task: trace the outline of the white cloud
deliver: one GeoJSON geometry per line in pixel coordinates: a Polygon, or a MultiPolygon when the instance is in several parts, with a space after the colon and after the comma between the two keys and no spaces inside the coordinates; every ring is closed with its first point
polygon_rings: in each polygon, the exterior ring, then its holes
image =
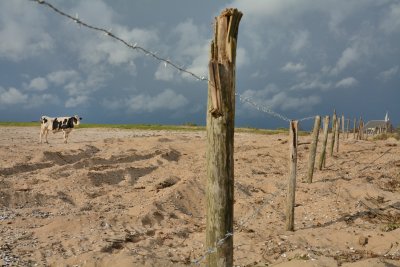
{"type": "Polygon", "coordinates": [[[105,86],[106,82],[112,75],[107,70],[104,66],[94,66],[90,69],[85,69],[84,77],[75,77],[67,82],[63,87],[67,92],[70,96],[77,96],[88,95],[96,91],[105,86]]]}
{"type": "Polygon", "coordinates": [[[95,24],[101,27],[109,27],[111,22],[115,19],[116,15],[112,8],[109,7],[104,1],[100,0],[87,0],[83,1],[79,1],[76,7],[74,7],[74,12],[69,12],[76,15],[75,10],[78,10],[79,12],[78,16],[86,22],[90,24],[95,24]]]}
{"type": "Polygon", "coordinates": [[[0,87],[0,104],[5,105],[12,105],[26,103],[28,99],[28,95],[22,93],[18,90],[17,89],[12,87],[7,90],[3,89],[4,88],[0,87]]]}
{"type": "Polygon", "coordinates": [[[46,77],[48,81],[53,83],[56,85],[60,85],[64,84],[68,81],[72,80],[76,80],[79,76],[79,74],[74,70],[59,70],[61,71],[57,71],[49,73],[46,77]]]}
{"type": "Polygon", "coordinates": [[[31,80],[29,86],[27,86],[31,89],[39,91],[43,91],[47,89],[48,87],[48,85],[46,79],[42,77],[38,77],[31,80]]]}
{"type": "Polygon", "coordinates": [[[280,100],[282,100],[281,109],[285,111],[290,110],[297,110],[302,112],[306,112],[312,110],[313,107],[321,102],[321,100],[319,96],[313,96],[315,95],[300,97],[295,97],[287,95],[283,92],[282,91],[281,95],[280,100]]]}
{"type": "Polygon", "coordinates": [[[310,33],[307,31],[303,30],[303,31],[296,32],[294,35],[292,45],[291,43],[290,49],[292,52],[296,54],[300,52],[300,50],[304,49],[309,43],[309,37],[310,33]]]}
{"type": "Polygon", "coordinates": [[[142,94],[135,96],[131,97],[127,102],[128,108],[133,111],[142,113],[145,112],[153,112],[159,110],[176,110],[182,108],[188,104],[188,100],[182,95],[176,93],[170,89],[166,89],[161,93],[155,96],[151,96],[146,94],[142,94]]]}
{"type": "MultiPolygon", "coordinates": [[[[206,38],[204,34],[205,30],[194,24],[192,20],[190,19],[178,24],[172,32],[173,35],[176,39],[176,46],[173,53],[176,55],[176,60],[183,62],[190,62],[188,66],[184,66],[184,68],[198,76],[207,76],[208,72],[208,67],[210,44],[210,40],[206,38]]],[[[181,75],[189,81],[195,81],[192,76],[184,73],[181,75]]]]}
{"type": "Polygon", "coordinates": [[[282,71],[287,72],[298,72],[304,70],[306,66],[302,63],[298,63],[288,62],[286,65],[281,68],[282,71]]]}
{"type": "Polygon", "coordinates": [[[106,98],[101,101],[101,104],[105,109],[112,110],[124,109],[126,106],[123,99],[117,99],[115,98],[113,99],[106,98]]]}
{"type": "Polygon", "coordinates": [[[398,3],[390,6],[390,8],[386,15],[385,15],[383,20],[381,23],[380,27],[387,33],[391,33],[400,32],[400,4],[398,3]]]}
{"type": "MultiPolygon", "coordinates": [[[[145,55],[141,51],[130,49],[121,42],[102,34],[88,34],[87,30],[80,30],[65,23],[63,31],[69,34],[70,41],[67,46],[77,53],[80,61],[82,62],[85,68],[90,68],[95,65],[106,63],[115,66],[119,66],[124,65],[130,68],[134,67],[134,60],[145,55]]],[[[97,27],[106,29],[131,45],[135,44],[143,48],[152,49],[157,45],[161,43],[159,40],[159,35],[156,28],[147,29],[145,28],[133,28],[122,25],[117,22],[121,15],[116,13],[109,4],[99,0],[89,0],[87,1],[79,1],[73,12],[69,13],[74,14],[75,10],[79,10],[79,17],[86,22],[97,27]]],[[[135,72],[130,73],[135,74],[135,72]]]]}
{"type": "Polygon", "coordinates": [[[380,74],[379,72],[378,78],[384,81],[384,82],[388,81],[393,77],[399,73],[399,66],[397,65],[387,70],[383,71],[380,74]]]}
{"type": "Polygon", "coordinates": [[[343,51],[341,56],[337,62],[335,67],[331,70],[331,74],[336,75],[340,73],[342,71],[352,63],[356,61],[360,58],[361,54],[355,47],[348,47],[343,51]]]}
{"type": "Polygon", "coordinates": [[[28,108],[43,107],[47,107],[50,105],[55,105],[60,104],[60,100],[58,97],[58,96],[50,94],[44,94],[36,95],[36,94],[29,97],[29,100],[25,107],[28,108]]]}
{"type": "Polygon", "coordinates": [[[17,0],[12,1],[0,1],[0,34],[1,38],[0,47],[0,58],[5,58],[14,61],[18,61],[33,56],[39,55],[44,52],[48,52],[52,50],[54,46],[54,42],[46,30],[46,18],[39,12],[36,3],[17,0]]]}
{"type": "Polygon", "coordinates": [[[83,95],[79,95],[79,96],[69,98],[65,103],[65,107],[67,108],[71,108],[79,106],[86,103],[87,102],[89,98],[88,97],[83,95]]]}
{"type": "MultiPolygon", "coordinates": [[[[84,35],[80,32],[77,32],[75,38],[77,39],[76,44],[73,44],[74,48],[73,49],[77,51],[79,55],[80,61],[87,65],[89,69],[92,65],[97,65],[103,63],[107,63],[114,66],[127,65],[134,65],[134,60],[145,55],[140,51],[136,51],[127,47],[122,43],[103,35],[99,36],[98,35],[90,36],[84,35]]],[[[154,30],[141,29],[137,28],[129,29],[127,27],[116,24],[111,24],[112,29],[112,33],[124,40],[133,45],[135,44],[143,48],[150,49],[156,45],[153,44],[159,44],[158,33],[154,30]]],[[[157,51],[148,50],[152,53],[157,51]]]]}
{"type": "Polygon", "coordinates": [[[338,88],[347,88],[352,87],[358,84],[358,81],[353,77],[349,77],[345,78],[336,83],[335,87],[338,88]]]}
{"type": "MultiPolygon", "coordinates": [[[[262,90],[254,91],[256,90],[246,90],[243,94],[244,97],[249,97],[251,101],[258,105],[266,107],[274,111],[279,110],[285,111],[292,110],[297,110],[302,112],[311,110],[315,105],[320,103],[321,101],[320,97],[311,95],[312,96],[305,96],[297,97],[289,94],[285,92],[279,90],[274,84],[271,84],[262,90]]],[[[245,106],[249,109],[254,110],[253,106],[245,102],[245,106]]]]}
{"type": "Polygon", "coordinates": [[[309,90],[316,89],[324,91],[329,89],[332,88],[332,83],[330,82],[324,82],[317,78],[313,79],[306,80],[294,85],[289,89],[292,90],[309,90]]]}

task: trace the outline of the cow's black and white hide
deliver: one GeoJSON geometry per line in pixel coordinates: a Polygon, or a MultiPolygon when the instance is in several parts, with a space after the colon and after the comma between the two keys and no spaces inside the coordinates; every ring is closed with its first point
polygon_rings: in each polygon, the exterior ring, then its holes
{"type": "Polygon", "coordinates": [[[80,120],[82,120],[82,118],[76,115],[72,117],[55,117],[55,118],[47,116],[42,116],[41,119],[40,143],[42,143],[43,136],[45,138],[45,142],[48,143],[47,137],[50,130],[54,133],[59,132],[63,132],[64,136],[64,143],[67,143],[69,134],[73,129],[76,126],[80,124],[80,120]]]}

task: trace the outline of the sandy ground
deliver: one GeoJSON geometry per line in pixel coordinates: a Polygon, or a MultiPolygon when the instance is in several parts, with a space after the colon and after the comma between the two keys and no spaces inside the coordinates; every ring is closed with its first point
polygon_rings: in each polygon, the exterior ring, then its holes
{"type": "MultiPolygon", "coordinates": [[[[194,264],[205,265],[205,210],[206,166],[205,154],[206,132],[182,132],[94,129],[78,129],[71,133],[68,144],[62,144],[62,134],[49,134],[49,144],[38,144],[39,127],[0,127],[0,266],[176,266],[194,264]]],[[[325,170],[315,172],[313,184],[305,183],[309,150],[310,137],[300,137],[294,232],[285,231],[284,215],[289,149],[286,135],[266,135],[239,133],[235,135],[235,203],[234,266],[400,266],[400,143],[394,139],[383,141],[356,141],[351,138],[340,140],[340,151],[327,159],[325,170]]]]}

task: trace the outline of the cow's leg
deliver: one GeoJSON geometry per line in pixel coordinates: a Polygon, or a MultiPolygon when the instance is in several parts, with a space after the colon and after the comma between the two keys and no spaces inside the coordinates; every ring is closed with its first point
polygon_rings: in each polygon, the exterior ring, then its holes
{"type": "Polygon", "coordinates": [[[47,128],[43,131],[45,131],[45,141],[48,145],[48,134],[49,130],[47,128]]]}
{"type": "Polygon", "coordinates": [[[67,143],[68,136],[68,132],[63,130],[64,136],[64,143],[67,143]]]}

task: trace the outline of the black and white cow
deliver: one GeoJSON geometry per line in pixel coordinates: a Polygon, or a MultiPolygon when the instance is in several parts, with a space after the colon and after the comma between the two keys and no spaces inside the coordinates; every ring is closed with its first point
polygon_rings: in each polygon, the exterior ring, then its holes
{"type": "Polygon", "coordinates": [[[64,143],[67,143],[69,133],[71,132],[74,127],[75,126],[80,124],[80,120],[82,120],[83,119],[76,115],[72,117],[54,117],[56,118],[46,116],[42,116],[41,119],[40,143],[42,143],[42,139],[44,135],[45,139],[45,142],[48,143],[47,136],[48,136],[48,132],[51,131],[54,133],[62,131],[64,135],[64,143]]]}

